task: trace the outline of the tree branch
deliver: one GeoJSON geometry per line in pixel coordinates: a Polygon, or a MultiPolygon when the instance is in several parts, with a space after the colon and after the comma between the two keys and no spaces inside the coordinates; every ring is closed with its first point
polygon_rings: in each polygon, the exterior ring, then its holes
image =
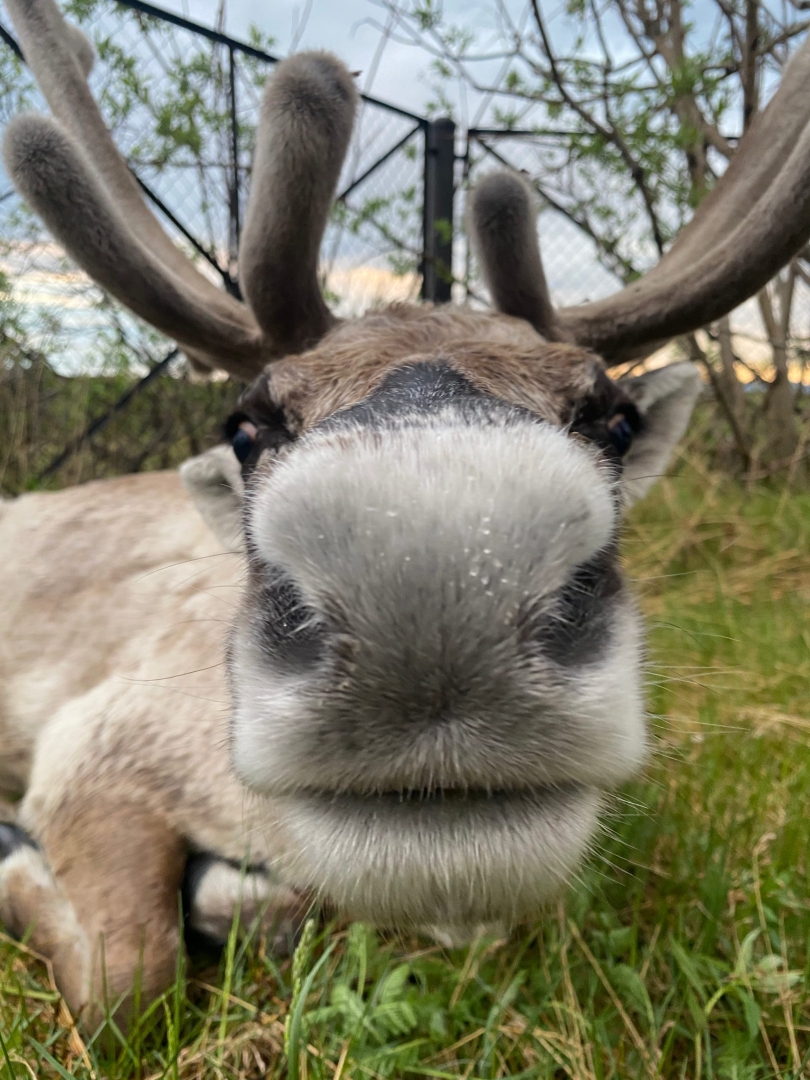
{"type": "Polygon", "coordinates": [[[635,158],[618,128],[614,125],[606,127],[570,93],[557,64],[539,7],[539,0],[531,0],[533,13],[541,38],[550,69],[551,78],[564,102],[607,141],[616,147],[625,163],[632,178],[642,197],[650,223],[655,242],[660,254],[664,249],[664,238],[655,208],[653,197],[647,185],[644,169],[635,158]]]}

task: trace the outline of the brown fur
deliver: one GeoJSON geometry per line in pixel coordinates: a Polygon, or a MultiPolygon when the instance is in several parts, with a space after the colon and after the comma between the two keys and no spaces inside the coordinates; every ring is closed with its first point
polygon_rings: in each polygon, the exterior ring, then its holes
{"type": "Polygon", "coordinates": [[[178,943],[177,890],[188,850],[213,850],[239,863],[248,848],[257,862],[276,852],[280,836],[268,836],[259,822],[273,818],[272,808],[248,801],[230,771],[226,746],[227,699],[223,660],[226,632],[243,574],[241,556],[222,553],[173,472],[147,474],[88,484],[53,494],[24,496],[5,507],[0,523],[0,544],[5,555],[0,571],[0,793],[25,794],[16,818],[43,848],[35,873],[23,866],[0,891],[14,898],[13,910],[0,909],[0,917],[13,932],[34,931],[33,943],[55,961],[57,978],[73,1011],[120,996],[141,967],[144,1000],[158,992],[174,974],[178,943]],[[99,935],[103,935],[106,972],[102,972],[99,935]]]}
{"type": "MultiPolygon", "coordinates": [[[[232,775],[227,746],[226,635],[245,576],[242,554],[221,550],[174,475],[160,473],[92,484],[53,495],[27,495],[1,509],[0,596],[0,794],[24,795],[16,818],[42,848],[21,847],[0,862],[0,918],[18,934],[32,928],[34,942],[51,958],[70,1007],[92,1020],[129,989],[139,969],[145,1000],[169,984],[178,958],[177,891],[188,853],[209,851],[227,860],[283,865],[293,847],[293,825],[279,825],[279,803],[246,794],[232,775]]],[[[284,358],[265,372],[255,393],[283,407],[287,421],[300,432],[366,397],[396,365],[427,359],[447,361],[482,391],[529,410],[555,426],[566,425],[601,373],[597,357],[573,345],[547,343],[526,321],[503,314],[397,307],[327,330],[333,322],[317,286],[318,247],[350,133],[355,101],[351,77],[337,59],[308,53],[279,65],[266,93],[242,253],[246,305],[214,289],[169,241],[147,210],[108,134],[86,84],[87,57],[51,0],[13,0],[10,6],[25,52],[59,122],[33,117],[18,119],[6,138],[6,158],[16,183],[69,251],[116,297],[189,348],[195,360],[249,378],[269,359],[320,340],[314,349],[284,358]]],[[[535,244],[519,233],[531,216],[528,205],[499,216],[497,195],[514,189],[509,183],[489,187],[488,217],[514,234],[491,236],[481,247],[496,300],[550,335],[555,325],[535,244]],[[507,280],[518,266],[521,281],[507,280]]],[[[292,890],[267,880],[270,909],[289,911],[292,890]]],[[[657,457],[645,461],[646,474],[658,467],[685,423],[682,411],[657,457]]],[[[203,479],[209,495],[232,481],[214,466],[203,479]]],[[[670,389],[691,406],[695,391],[680,374],[670,389]]],[[[588,325],[574,338],[591,341],[588,325]]]]}
{"type": "Polygon", "coordinates": [[[335,412],[363,400],[393,368],[409,361],[444,359],[480,389],[508,402],[528,409],[556,424],[569,422],[572,405],[591,389],[599,362],[594,354],[572,345],[545,342],[525,321],[498,314],[451,308],[426,309],[407,305],[396,305],[360,321],[338,325],[312,351],[283,360],[268,369],[270,397],[283,407],[299,431],[308,429],[335,412]]]}
{"type": "MultiPolygon", "coordinates": [[[[104,1005],[112,1007],[133,992],[133,973],[145,1002],[154,999],[172,980],[177,969],[180,934],[178,899],[186,858],[184,840],[171,828],[162,810],[145,805],[138,796],[122,800],[119,783],[111,783],[106,790],[97,784],[90,812],[80,788],[67,793],[57,811],[48,818],[48,827],[40,839],[48,851],[50,868],[74,911],[80,912],[89,947],[89,985],[81,987],[86,1001],[97,1009],[104,1005]],[[136,843],[127,843],[119,830],[110,830],[111,817],[126,823],[126,832],[138,838],[136,843]]],[[[60,984],[70,985],[72,974],[63,963],[55,973],[60,984]]],[[[91,1026],[101,1018],[98,1012],[84,1018],[91,1026]]]]}

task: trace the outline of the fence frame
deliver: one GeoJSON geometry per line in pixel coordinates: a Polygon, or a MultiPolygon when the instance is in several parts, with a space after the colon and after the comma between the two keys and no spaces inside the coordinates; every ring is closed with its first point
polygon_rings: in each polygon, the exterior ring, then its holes
{"type": "MultiPolygon", "coordinates": [[[[335,197],[341,203],[419,132],[424,141],[422,250],[418,268],[422,276],[421,299],[438,303],[450,302],[453,277],[455,162],[469,163],[470,143],[476,143],[511,168],[486,142],[486,137],[560,137],[571,133],[562,131],[479,128],[471,128],[464,132],[464,153],[456,153],[456,124],[450,117],[426,117],[374,96],[360,93],[361,101],[412,122],[414,126],[335,197]]],[[[228,266],[223,266],[215,253],[208,249],[145,181],[132,171],[145,196],[215,270],[229,293],[241,298],[237,274],[238,248],[241,230],[240,211],[239,143],[236,89],[236,55],[240,53],[270,65],[276,65],[282,58],[241,40],[143,0],[115,0],[118,5],[159,21],[170,24],[226,48],[228,52],[228,104],[230,116],[230,153],[228,266]]],[[[24,57],[19,44],[7,28],[0,24],[0,39],[24,62],[24,57]]]]}
{"type": "MultiPolygon", "coordinates": [[[[567,133],[472,128],[464,133],[464,153],[456,152],[457,127],[450,117],[425,117],[382,99],[361,92],[361,101],[411,122],[413,126],[335,197],[341,203],[414,137],[422,137],[424,150],[422,228],[422,246],[419,268],[422,278],[421,299],[438,304],[449,303],[452,291],[455,224],[456,162],[463,162],[465,183],[472,142],[499,157],[486,143],[486,136],[559,136],[567,133]]],[[[228,185],[228,265],[224,267],[215,252],[211,251],[140,176],[130,167],[144,195],[153,206],[217,272],[227,292],[241,299],[237,268],[241,224],[240,216],[239,133],[237,106],[236,59],[238,53],[273,66],[283,58],[143,0],[115,0],[118,5],[163,23],[167,23],[228,49],[228,103],[230,127],[230,155],[228,185]]],[[[174,349],[102,415],[94,418],[76,439],[53,459],[41,476],[51,475],[87,440],[168,367],[178,350],[174,349]]],[[[0,23],[0,39],[25,63],[23,51],[11,32],[0,23]]]]}

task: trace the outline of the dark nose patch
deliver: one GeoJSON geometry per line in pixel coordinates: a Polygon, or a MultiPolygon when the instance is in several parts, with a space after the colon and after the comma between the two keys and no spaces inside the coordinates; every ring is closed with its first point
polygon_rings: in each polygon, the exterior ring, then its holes
{"type": "Polygon", "coordinates": [[[550,606],[546,597],[542,603],[529,606],[519,615],[519,632],[522,643],[531,652],[536,652],[563,666],[575,667],[599,660],[609,644],[616,602],[621,594],[623,585],[615,551],[604,551],[578,568],[569,581],[552,599],[550,606]]]}
{"type": "Polygon", "coordinates": [[[259,640],[271,659],[291,672],[302,672],[318,664],[325,657],[327,632],[322,620],[309,608],[296,585],[290,577],[277,568],[269,567],[259,571],[253,594],[253,606],[259,630],[259,640]]]}
{"type": "Polygon", "coordinates": [[[426,418],[449,407],[454,407],[458,417],[470,423],[502,422],[509,419],[538,422],[538,418],[528,410],[510,404],[475,387],[471,381],[452,367],[448,361],[438,360],[414,363],[395,368],[367,398],[325,419],[316,429],[320,431],[336,431],[351,426],[381,428],[391,421],[407,417],[415,419],[426,418]]]}

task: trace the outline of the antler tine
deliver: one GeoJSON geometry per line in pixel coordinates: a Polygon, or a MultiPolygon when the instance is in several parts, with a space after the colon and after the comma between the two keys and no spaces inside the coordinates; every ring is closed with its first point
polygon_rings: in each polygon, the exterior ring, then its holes
{"type": "Polygon", "coordinates": [[[515,175],[504,171],[488,174],[472,189],[469,205],[469,230],[474,252],[479,262],[496,308],[504,313],[527,320],[546,340],[558,340],[560,336],[554,309],[550,300],[540,254],[535,221],[537,209],[535,200],[527,185],[515,175]]]}
{"type": "MultiPolygon", "coordinates": [[[[248,309],[205,278],[167,236],[144,202],[135,180],[113,142],[85,79],[93,62],[92,47],[80,31],[66,23],[53,0],[8,0],[7,7],[20,39],[23,52],[54,115],[83,151],[81,171],[90,187],[103,190],[106,203],[117,208],[116,223],[124,231],[116,239],[123,255],[136,238],[148,250],[153,264],[160,263],[198,295],[196,310],[209,310],[208,326],[218,315],[223,327],[240,327],[243,338],[257,334],[257,328],[248,309]],[[85,175],[91,170],[97,174],[95,180],[85,175]]],[[[110,288],[122,302],[134,307],[127,296],[130,283],[122,277],[119,289],[110,288]]],[[[228,368],[228,353],[211,358],[214,365],[228,368]]],[[[71,223],[54,223],[55,231],[73,228],[71,223]]],[[[154,321],[150,312],[140,312],[149,321],[154,321]]],[[[81,263],[76,246],[70,249],[81,263]]],[[[93,229],[92,222],[85,221],[85,228],[93,229]]],[[[257,358],[254,374],[262,366],[257,358]]],[[[46,217],[44,207],[37,208],[46,217]]]]}
{"type": "Polygon", "coordinates": [[[560,310],[560,325],[580,343],[591,347],[615,361],[648,353],[673,336],[693,330],[729,312],[759,290],[810,237],[810,120],[807,109],[807,86],[810,75],[810,41],[795,54],[773,99],[747,132],[729,166],[665,256],[644,278],[603,301],[560,310]]]}
{"type": "Polygon", "coordinates": [[[268,340],[269,349],[278,353],[297,351],[317,341],[336,321],[323,300],[317,275],[320,246],[352,130],[357,94],[352,77],[342,62],[325,52],[296,54],[279,65],[265,93],[257,135],[252,181],[240,254],[240,277],[243,291],[268,340]]]}
{"type": "Polygon", "coordinates": [[[704,256],[676,273],[651,276],[602,301],[560,311],[561,326],[579,343],[591,347],[614,362],[638,354],[639,348],[698,328],[726,314],[764,286],[785,263],[810,239],[810,122],[781,170],[739,226],[704,256]]]}
{"type": "Polygon", "coordinates": [[[70,139],[55,122],[34,112],[17,117],[7,128],[3,146],[6,167],[19,191],[76,261],[87,270],[91,277],[151,324],[200,356],[216,358],[215,362],[242,377],[252,377],[262,366],[261,339],[257,328],[247,325],[240,304],[232,302],[238,317],[229,319],[220,311],[211,310],[204,297],[160,262],[132,233],[107,192],[70,139]]]}
{"type": "Polygon", "coordinates": [[[95,63],[95,51],[91,42],[77,26],[64,22],[64,30],[68,46],[77,62],[85,80],[89,78],[95,63]]]}

